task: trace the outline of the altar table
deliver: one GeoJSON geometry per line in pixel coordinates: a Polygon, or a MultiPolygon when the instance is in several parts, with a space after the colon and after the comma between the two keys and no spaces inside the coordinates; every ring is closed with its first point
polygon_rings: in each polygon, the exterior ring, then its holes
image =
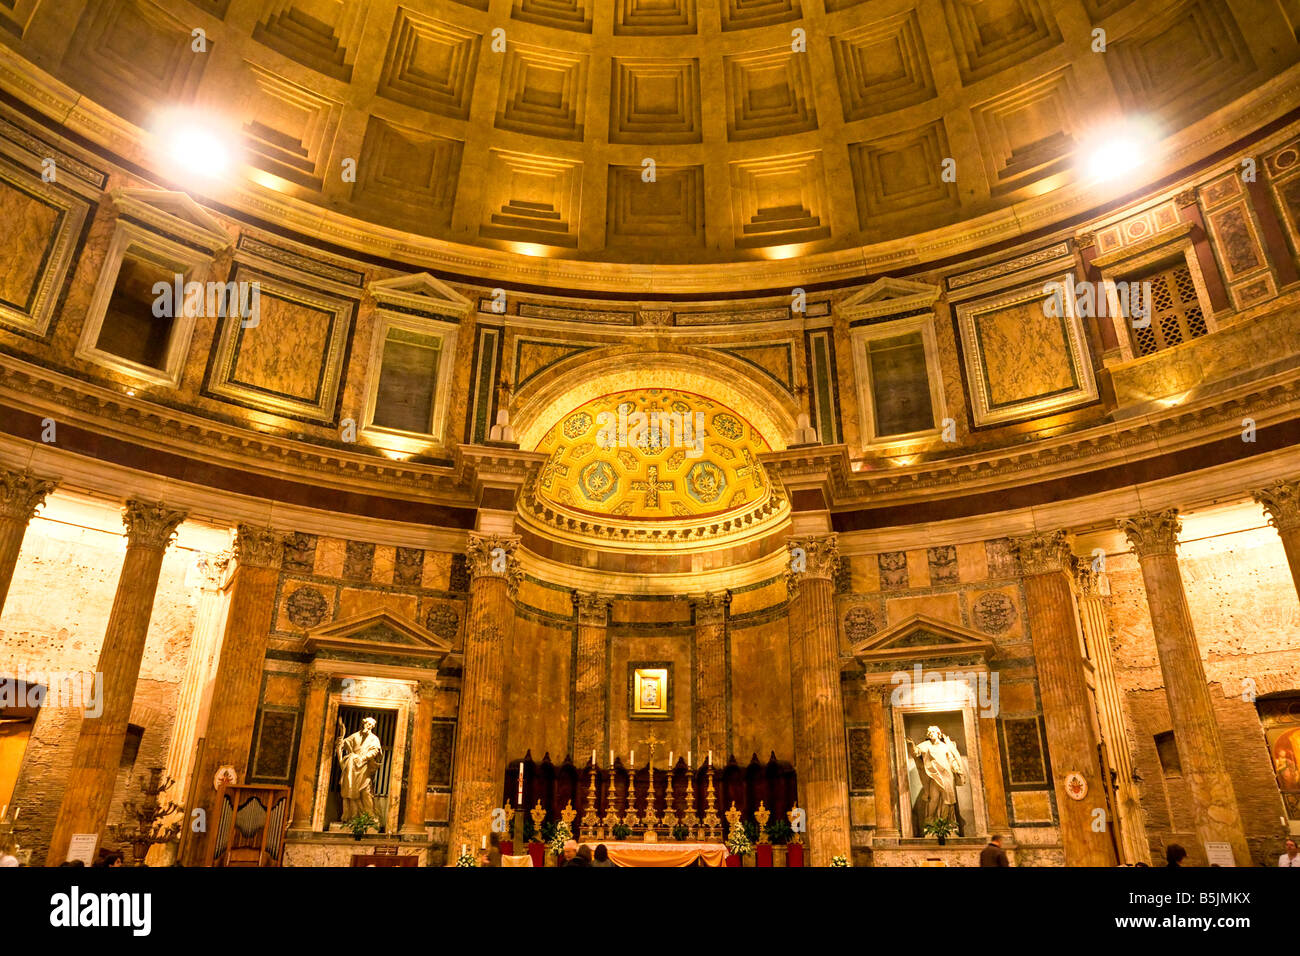
{"type": "Polygon", "coordinates": [[[530,868],[534,866],[531,857],[528,855],[515,856],[502,854],[500,862],[502,868],[512,867],[519,867],[530,868]]]}
{"type": "MultiPolygon", "coordinates": [[[[728,851],[722,843],[694,843],[671,841],[655,843],[613,841],[604,843],[610,860],[619,866],[638,867],[686,867],[694,864],[697,859],[702,859],[707,866],[723,867],[728,851]]],[[[582,845],[588,846],[594,853],[597,843],[588,842],[582,845]]]]}

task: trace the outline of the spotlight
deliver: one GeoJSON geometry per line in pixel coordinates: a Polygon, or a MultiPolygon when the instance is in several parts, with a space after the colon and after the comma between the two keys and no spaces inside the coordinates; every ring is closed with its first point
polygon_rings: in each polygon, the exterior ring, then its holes
{"type": "Polygon", "coordinates": [[[1083,171],[1089,179],[1098,182],[1114,180],[1134,171],[1149,160],[1155,141],[1155,136],[1147,124],[1137,120],[1129,120],[1098,128],[1088,134],[1085,141],[1088,147],[1082,163],[1083,171]]]}
{"type": "Polygon", "coordinates": [[[221,177],[232,167],[235,156],[231,144],[235,142],[234,134],[222,115],[183,110],[169,110],[159,115],[152,127],[159,157],[175,177],[187,179],[213,179],[221,177]]]}

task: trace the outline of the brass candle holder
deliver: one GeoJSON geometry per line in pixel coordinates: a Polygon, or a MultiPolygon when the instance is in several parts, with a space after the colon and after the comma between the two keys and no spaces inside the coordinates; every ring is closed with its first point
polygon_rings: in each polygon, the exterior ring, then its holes
{"type": "Polygon", "coordinates": [[[541,827],[547,816],[547,811],[542,805],[542,800],[538,798],[535,808],[530,811],[530,815],[534,824],[534,835],[533,840],[536,842],[541,842],[541,827]]]}
{"type": "Polygon", "coordinates": [[[598,832],[599,820],[596,809],[598,799],[596,778],[597,774],[594,761],[591,766],[589,787],[587,795],[587,807],[581,821],[583,832],[589,837],[601,838],[604,832],[598,832]]]}
{"type": "Polygon", "coordinates": [[[665,810],[662,821],[668,836],[673,837],[673,831],[679,823],[679,819],[675,805],[675,789],[673,785],[674,768],[670,767],[667,772],[666,783],[665,810]]]}
{"type": "Polygon", "coordinates": [[[656,790],[654,773],[652,763],[648,770],[649,777],[646,810],[642,821],[647,831],[654,831],[660,822],[655,809],[656,790]]]}
{"type": "Polygon", "coordinates": [[[710,840],[714,839],[721,825],[721,820],[716,811],[716,797],[714,785],[714,771],[710,762],[707,772],[706,811],[703,820],[703,825],[706,830],[710,840]]]}
{"type": "Polygon", "coordinates": [[[604,827],[612,838],[614,828],[619,822],[619,816],[616,809],[616,769],[612,765],[609,770],[609,786],[606,801],[607,805],[603,820],[604,827]]]}
{"type": "Polygon", "coordinates": [[[692,839],[697,839],[699,818],[695,811],[694,782],[694,775],[693,768],[688,768],[685,799],[686,811],[682,818],[682,823],[690,829],[692,839]]]}
{"type": "Polygon", "coordinates": [[[759,829],[759,844],[765,844],[769,843],[769,839],[767,829],[767,825],[771,812],[766,809],[763,801],[760,801],[760,805],[758,809],[754,811],[754,817],[759,829]]]}
{"type": "Polygon", "coordinates": [[[625,811],[622,823],[631,828],[636,827],[640,821],[635,808],[635,772],[634,768],[629,768],[629,784],[627,792],[625,811]]]}

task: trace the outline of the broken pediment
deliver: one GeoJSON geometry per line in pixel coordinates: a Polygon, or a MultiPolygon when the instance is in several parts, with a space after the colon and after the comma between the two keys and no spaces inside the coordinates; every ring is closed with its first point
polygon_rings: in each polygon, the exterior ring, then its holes
{"type": "Polygon", "coordinates": [[[924,615],[914,615],[906,620],[889,627],[854,645],[852,649],[853,657],[864,664],[881,661],[909,661],[958,655],[973,655],[986,659],[994,652],[994,646],[985,635],[960,625],[938,620],[924,615]]]}

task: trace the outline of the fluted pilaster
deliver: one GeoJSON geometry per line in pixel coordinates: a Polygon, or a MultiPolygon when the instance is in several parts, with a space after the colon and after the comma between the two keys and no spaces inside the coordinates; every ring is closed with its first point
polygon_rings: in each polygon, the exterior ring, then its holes
{"type": "Polygon", "coordinates": [[[1068,865],[1113,866],[1116,861],[1113,844],[1107,832],[1094,830],[1094,809],[1107,807],[1091,716],[1092,707],[1085,676],[1081,640],[1071,581],[1074,558],[1067,535],[1061,531],[1031,534],[1012,541],[1021,563],[1035,663],[1051,760],[1064,851],[1068,865]],[[1086,792],[1067,787],[1067,779],[1086,783],[1086,792]]]}
{"type": "Polygon", "coordinates": [[[293,809],[290,827],[295,830],[311,830],[315,793],[318,776],[327,701],[333,678],[328,674],[312,671],[308,683],[308,691],[302,725],[293,795],[293,809]]]}
{"type": "MultiPolygon", "coordinates": [[[[265,656],[273,621],[276,591],[282,556],[283,535],[270,529],[239,525],[235,543],[236,570],[232,580],[230,602],[200,757],[197,761],[190,806],[204,809],[212,822],[216,793],[211,783],[221,766],[234,766],[239,784],[244,782],[260,694],[265,656]]],[[[208,865],[202,856],[207,840],[203,835],[184,844],[182,852],[187,865],[208,865]]]]}
{"type": "Polygon", "coordinates": [[[1158,513],[1144,512],[1116,523],[1130,542],[1140,562],[1178,755],[1191,797],[1194,824],[1200,841],[1230,843],[1238,866],[1250,865],[1251,859],[1233,786],[1228,772],[1221,739],[1175,553],[1182,524],[1175,509],[1158,513]]]}
{"type": "Polygon", "coordinates": [[[26,471],[21,472],[0,470],[0,612],[2,612],[29,522],[44,499],[57,485],[56,481],[35,476],[26,471]]]}
{"type": "Polygon", "coordinates": [[[425,807],[428,782],[429,758],[434,712],[434,700],[437,688],[433,681],[421,681],[416,688],[415,722],[411,748],[411,759],[408,766],[404,800],[402,832],[414,836],[423,836],[425,832],[425,807]]]}
{"type": "Polygon", "coordinates": [[[791,538],[788,542],[790,561],[788,578],[793,594],[789,614],[798,790],[807,815],[812,866],[829,866],[833,856],[850,854],[846,750],[837,627],[833,596],[833,577],[840,558],[835,534],[791,538]]]}
{"type": "Polygon", "coordinates": [[[872,782],[876,820],[874,836],[876,840],[897,840],[900,836],[896,808],[897,795],[891,770],[891,756],[892,716],[890,698],[894,684],[873,684],[868,687],[866,696],[872,764],[872,782]]]}
{"type": "Polygon", "coordinates": [[[86,713],[82,720],[60,812],[55,824],[46,863],[55,866],[65,860],[73,833],[101,833],[107,821],[148,631],[165,551],[187,513],[169,508],[163,503],[131,499],[123,512],[127,547],[95,674],[103,680],[99,714],[86,713]]]}
{"type": "Polygon", "coordinates": [[[577,615],[577,654],[575,680],[575,702],[574,748],[578,754],[585,754],[592,749],[604,754],[607,746],[606,719],[608,688],[607,627],[611,600],[605,595],[586,592],[573,592],[573,599],[577,615]]]}
{"type": "Polygon", "coordinates": [[[518,536],[471,534],[467,551],[471,580],[458,727],[459,736],[453,771],[452,818],[448,846],[477,845],[479,836],[490,832],[491,811],[500,801],[504,768],[504,689],[507,648],[513,620],[512,596],[522,576],[517,560],[518,536]]]}
{"type": "Polygon", "coordinates": [[[694,695],[695,753],[702,756],[711,751],[721,755],[728,752],[725,688],[726,684],[726,616],[730,601],[730,592],[709,592],[694,600],[695,628],[695,656],[696,662],[694,695]]]}

